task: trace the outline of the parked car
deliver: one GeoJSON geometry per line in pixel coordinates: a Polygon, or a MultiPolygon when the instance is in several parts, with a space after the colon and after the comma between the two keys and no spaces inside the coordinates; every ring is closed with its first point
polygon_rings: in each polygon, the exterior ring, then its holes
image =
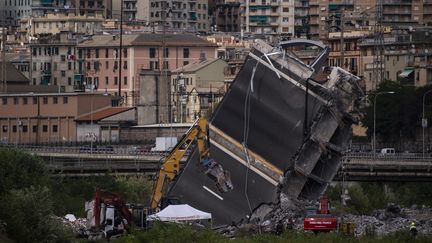
{"type": "Polygon", "coordinates": [[[395,155],[395,149],[393,148],[385,148],[381,149],[380,155],[383,156],[388,156],[395,155]]]}

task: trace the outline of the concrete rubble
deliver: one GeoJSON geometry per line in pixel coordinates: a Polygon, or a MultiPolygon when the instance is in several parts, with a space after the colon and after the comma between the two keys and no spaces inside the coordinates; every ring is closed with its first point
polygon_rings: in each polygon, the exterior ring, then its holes
{"type": "Polygon", "coordinates": [[[70,218],[63,217],[59,217],[55,216],[54,219],[62,223],[64,226],[72,231],[74,235],[78,236],[82,236],[86,235],[87,227],[86,228],[87,223],[87,219],[85,218],[75,218],[75,220],[70,220],[70,218]]]}
{"type": "MultiPolygon", "coordinates": [[[[423,207],[419,208],[414,207],[410,208],[401,208],[397,205],[390,205],[385,209],[376,210],[370,215],[365,215],[343,214],[338,217],[338,223],[353,223],[355,226],[354,236],[371,235],[381,236],[401,231],[408,231],[411,222],[416,222],[419,234],[432,234],[432,208],[423,207]]],[[[286,197],[281,196],[281,203],[268,213],[270,206],[266,205],[255,211],[247,223],[226,227],[218,231],[229,237],[231,237],[245,232],[254,233],[270,232],[277,233],[278,229],[278,225],[282,225],[284,230],[290,230],[303,231],[303,213],[302,208],[312,205],[312,202],[300,201],[292,202],[286,197]]]]}

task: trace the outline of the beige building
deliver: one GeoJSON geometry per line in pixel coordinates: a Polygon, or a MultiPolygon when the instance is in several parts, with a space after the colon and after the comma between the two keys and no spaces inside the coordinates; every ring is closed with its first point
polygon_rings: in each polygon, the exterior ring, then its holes
{"type": "Polygon", "coordinates": [[[133,107],[104,107],[104,108],[88,113],[79,116],[75,119],[76,123],[77,139],[78,142],[119,142],[121,129],[132,125],[136,125],[136,109],[133,107]]]}
{"type": "Polygon", "coordinates": [[[244,5],[242,5],[242,28],[246,33],[255,34],[270,35],[274,37],[279,35],[286,36],[294,36],[294,18],[295,8],[294,0],[246,0],[244,5]]]}
{"type": "Polygon", "coordinates": [[[51,13],[64,14],[68,15],[71,14],[85,16],[93,16],[98,14],[106,17],[108,12],[109,4],[109,0],[21,0],[21,2],[28,2],[31,8],[32,16],[43,16],[51,13]]]}
{"type": "Polygon", "coordinates": [[[176,122],[194,122],[200,115],[204,115],[207,110],[214,108],[214,105],[224,96],[226,89],[224,71],[228,65],[224,60],[218,59],[205,59],[192,63],[177,69],[172,72],[171,78],[172,110],[175,123],[176,122]]]}
{"type": "Polygon", "coordinates": [[[67,33],[63,33],[61,34],[53,35],[42,38],[42,37],[37,40],[30,43],[30,53],[31,51],[29,78],[32,85],[44,85],[57,86],[59,91],[70,92],[81,89],[79,86],[81,78],[76,56],[76,50],[77,40],[75,36],[67,33]]]}
{"type": "Polygon", "coordinates": [[[360,50],[360,48],[358,44],[364,37],[369,35],[371,33],[368,31],[348,31],[344,33],[344,48],[341,48],[341,32],[335,32],[329,33],[329,36],[326,41],[330,49],[329,57],[328,62],[329,66],[337,66],[341,67],[355,75],[362,75],[359,71],[360,65],[362,60],[360,50]],[[342,62],[342,54],[344,59],[342,62]]]}
{"type": "Polygon", "coordinates": [[[104,21],[103,15],[97,14],[93,15],[89,15],[61,14],[50,13],[43,16],[28,17],[21,19],[21,30],[26,30],[29,37],[29,39],[36,38],[40,35],[49,34],[57,34],[61,32],[72,32],[76,34],[83,34],[90,35],[94,34],[102,29],[102,25],[104,21]]]}
{"type": "Polygon", "coordinates": [[[15,143],[19,144],[24,143],[72,142],[77,140],[75,118],[83,114],[111,105],[111,97],[101,94],[63,93],[22,93],[20,94],[0,94],[0,138],[3,143],[15,143]]]}
{"type": "MultiPolygon", "coordinates": [[[[420,28],[413,32],[400,32],[394,31],[390,34],[385,35],[384,40],[384,78],[387,80],[397,81],[404,85],[413,86],[422,86],[432,84],[432,67],[431,63],[432,45],[432,39],[427,28],[425,29],[420,28]]],[[[359,40],[358,44],[361,54],[361,59],[359,67],[359,73],[363,75],[366,85],[366,91],[373,90],[380,84],[375,82],[373,77],[374,73],[374,40],[373,35],[359,40]]]]}

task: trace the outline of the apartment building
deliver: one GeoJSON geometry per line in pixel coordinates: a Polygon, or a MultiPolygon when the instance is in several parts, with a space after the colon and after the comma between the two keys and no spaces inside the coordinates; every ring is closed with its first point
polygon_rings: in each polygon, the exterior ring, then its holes
{"type": "Polygon", "coordinates": [[[217,105],[215,103],[221,100],[226,90],[224,75],[224,71],[228,66],[226,61],[212,58],[212,59],[200,60],[172,71],[171,80],[171,93],[172,117],[174,117],[174,122],[189,123],[194,122],[200,115],[204,115],[208,110],[213,108],[217,105]]]}
{"type": "Polygon", "coordinates": [[[361,57],[360,48],[358,44],[362,39],[371,33],[368,31],[348,31],[344,33],[343,48],[341,48],[341,32],[335,32],[329,33],[329,37],[327,39],[327,44],[330,48],[330,50],[328,62],[330,66],[337,66],[341,67],[355,75],[360,75],[359,70],[359,66],[361,62],[361,57]],[[343,57],[344,60],[342,60],[342,55],[343,57]]]}
{"type": "Polygon", "coordinates": [[[82,15],[91,16],[101,15],[106,17],[108,13],[109,4],[109,0],[26,0],[31,2],[31,16],[43,16],[51,13],[62,14],[66,15],[73,14],[76,16],[82,15]]]}
{"type": "Polygon", "coordinates": [[[208,0],[185,0],[187,1],[169,0],[164,1],[158,0],[150,0],[149,24],[157,24],[160,29],[163,25],[163,14],[166,13],[166,25],[170,31],[185,32],[200,32],[207,33],[210,29],[210,19],[208,15],[208,0]],[[166,2],[166,6],[162,5],[166,2]]]}
{"type": "MultiPolygon", "coordinates": [[[[150,1],[146,0],[123,0],[123,21],[129,22],[140,21],[149,21],[150,5],[150,1]]],[[[110,10],[110,18],[116,19],[120,19],[121,5],[122,1],[111,1],[110,4],[111,5],[110,10]]]]}
{"type": "Polygon", "coordinates": [[[294,36],[295,7],[294,0],[246,0],[244,5],[242,7],[242,15],[243,29],[246,33],[277,36],[294,36]]]}
{"type": "Polygon", "coordinates": [[[31,54],[30,59],[30,65],[29,78],[32,85],[48,85],[57,86],[59,91],[67,92],[71,92],[79,88],[81,77],[76,57],[76,53],[77,37],[67,33],[60,34],[44,37],[30,43],[30,50],[31,54]]]}
{"type": "MultiPolygon", "coordinates": [[[[295,30],[296,36],[300,36],[309,37],[315,39],[323,39],[327,38],[329,32],[339,32],[341,28],[349,30],[359,30],[374,26],[376,19],[376,0],[366,0],[362,1],[348,0],[296,0],[295,5],[295,30]],[[343,25],[341,24],[343,19],[343,25]]],[[[419,1],[401,0],[382,0],[382,21],[384,26],[395,28],[407,28],[408,26],[429,25],[432,21],[432,0],[419,1]]]]}
{"type": "Polygon", "coordinates": [[[150,34],[128,35],[123,35],[123,48],[121,52],[119,49],[119,37],[108,35],[97,35],[83,42],[78,45],[78,57],[79,61],[83,67],[82,73],[87,85],[92,85],[100,90],[116,95],[121,95],[124,99],[127,105],[132,105],[136,97],[140,97],[140,82],[138,81],[142,70],[148,70],[159,71],[163,70],[170,71],[199,60],[200,57],[213,58],[216,56],[216,51],[217,45],[211,43],[194,35],[182,34],[178,34],[174,35],[170,34],[165,35],[165,51],[163,51],[163,34],[150,34]],[[121,94],[118,94],[119,86],[121,81],[121,94]],[[119,63],[120,54],[122,55],[122,63],[119,63]],[[121,77],[119,72],[121,67],[122,70],[121,77]]]}
{"type": "Polygon", "coordinates": [[[2,143],[35,143],[58,142],[69,142],[76,141],[76,127],[75,118],[79,116],[111,105],[111,97],[101,94],[71,93],[22,93],[20,94],[0,94],[0,138],[2,143]]]}
{"type": "Polygon", "coordinates": [[[237,0],[227,0],[229,1],[216,0],[214,8],[214,27],[215,27],[214,31],[229,32],[240,32],[241,25],[240,10],[241,1],[237,0]]]}
{"type": "Polygon", "coordinates": [[[32,0],[3,0],[1,1],[0,2],[0,27],[8,27],[17,28],[19,25],[19,20],[22,18],[31,14],[31,6],[32,0]]]}
{"type": "MultiPolygon", "coordinates": [[[[430,28],[419,28],[412,32],[402,31],[394,31],[385,35],[384,40],[384,75],[385,79],[399,82],[402,84],[410,86],[422,86],[432,84],[432,60],[431,56],[432,52],[432,36],[429,34],[430,28]]],[[[373,63],[374,57],[374,38],[372,36],[361,39],[358,44],[361,54],[361,59],[358,72],[363,74],[366,85],[366,90],[373,90],[380,84],[374,82],[373,75],[374,67],[373,63]]]]}
{"type": "Polygon", "coordinates": [[[60,14],[50,13],[43,16],[28,17],[24,18],[20,21],[21,25],[21,29],[26,31],[28,35],[34,37],[40,35],[53,34],[57,34],[61,32],[72,32],[76,34],[80,34],[91,35],[96,33],[102,30],[102,24],[104,23],[104,19],[102,15],[75,15],[74,13],[68,14],[60,14]]]}

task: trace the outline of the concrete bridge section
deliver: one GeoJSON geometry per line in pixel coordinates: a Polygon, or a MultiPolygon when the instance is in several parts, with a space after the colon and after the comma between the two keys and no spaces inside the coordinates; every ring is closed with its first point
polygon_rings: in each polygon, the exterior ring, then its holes
{"type": "MultiPolygon", "coordinates": [[[[80,152],[80,148],[30,148],[28,147],[23,149],[44,159],[49,169],[54,175],[65,176],[89,176],[104,175],[108,173],[118,175],[154,175],[158,170],[166,154],[167,153],[155,153],[149,152],[136,154],[132,154],[130,150],[124,147],[116,147],[114,150],[106,152],[80,152]]],[[[414,154],[399,154],[383,156],[366,153],[354,153],[343,156],[343,163],[334,179],[336,181],[426,181],[432,181],[432,158],[430,155],[414,154]]]]}
{"type": "Polygon", "coordinates": [[[421,154],[398,154],[389,156],[385,156],[366,154],[350,154],[345,156],[342,165],[334,179],[334,180],[357,181],[432,181],[432,158],[428,155],[424,156],[421,154]]]}

